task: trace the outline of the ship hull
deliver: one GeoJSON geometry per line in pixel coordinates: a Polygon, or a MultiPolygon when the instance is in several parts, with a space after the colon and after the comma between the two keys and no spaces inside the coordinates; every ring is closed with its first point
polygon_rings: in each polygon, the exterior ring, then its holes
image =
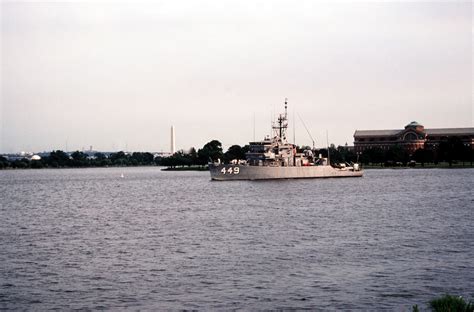
{"type": "Polygon", "coordinates": [[[259,180],[282,179],[324,178],[351,177],[363,177],[363,171],[355,171],[345,168],[334,168],[330,166],[319,166],[285,167],[257,166],[239,165],[209,164],[209,168],[212,180],[222,181],[233,180],[259,180]]]}

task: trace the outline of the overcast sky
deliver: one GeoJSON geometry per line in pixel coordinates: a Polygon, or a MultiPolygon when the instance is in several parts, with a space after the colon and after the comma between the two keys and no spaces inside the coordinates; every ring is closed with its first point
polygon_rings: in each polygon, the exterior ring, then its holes
{"type": "MultiPolygon", "coordinates": [[[[325,145],[327,129],[331,143],[352,145],[355,129],[398,129],[415,120],[430,128],[473,126],[473,54],[472,5],[470,1],[433,2],[279,1],[193,1],[172,0],[155,2],[81,1],[3,1],[1,5],[1,69],[0,152],[37,151],[60,149],[78,150],[92,146],[96,150],[168,151],[171,124],[176,128],[177,149],[198,148],[211,139],[218,139],[227,147],[233,144],[244,144],[253,139],[255,115],[257,140],[269,133],[271,116],[283,109],[284,97],[289,98],[289,113],[298,112],[321,147],[325,145]]],[[[296,143],[311,145],[311,140],[296,116],[296,143]]]]}

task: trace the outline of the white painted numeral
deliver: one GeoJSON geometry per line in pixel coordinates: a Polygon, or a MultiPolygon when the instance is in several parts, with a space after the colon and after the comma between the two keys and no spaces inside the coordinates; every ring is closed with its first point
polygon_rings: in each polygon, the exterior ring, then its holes
{"type": "Polygon", "coordinates": [[[228,174],[226,173],[230,174],[234,174],[236,175],[240,173],[240,168],[238,167],[230,167],[226,169],[224,166],[220,171],[223,175],[228,174]]]}

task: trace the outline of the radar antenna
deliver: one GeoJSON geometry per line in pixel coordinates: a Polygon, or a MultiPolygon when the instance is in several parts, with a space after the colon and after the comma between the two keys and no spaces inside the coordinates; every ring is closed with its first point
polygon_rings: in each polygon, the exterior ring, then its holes
{"type": "Polygon", "coordinates": [[[282,142],[286,142],[286,131],[288,127],[287,112],[287,98],[285,98],[285,114],[279,114],[279,116],[276,123],[272,123],[272,128],[275,132],[275,134],[282,142]]]}

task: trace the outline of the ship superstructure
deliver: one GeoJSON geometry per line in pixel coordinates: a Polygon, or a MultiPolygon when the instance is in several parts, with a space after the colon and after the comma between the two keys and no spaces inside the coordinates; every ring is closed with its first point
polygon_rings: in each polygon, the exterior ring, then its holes
{"type": "Polygon", "coordinates": [[[361,177],[363,173],[358,164],[338,164],[337,167],[331,165],[327,158],[320,157],[315,157],[315,150],[307,149],[298,154],[296,145],[287,141],[288,118],[287,107],[287,101],[285,98],[285,112],[279,115],[276,121],[272,125],[272,136],[265,137],[263,141],[249,142],[249,151],[246,155],[246,161],[233,161],[229,164],[222,164],[220,161],[208,163],[212,180],[251,180],[274,179],[305,178],[342,177],[361,177]]]}

